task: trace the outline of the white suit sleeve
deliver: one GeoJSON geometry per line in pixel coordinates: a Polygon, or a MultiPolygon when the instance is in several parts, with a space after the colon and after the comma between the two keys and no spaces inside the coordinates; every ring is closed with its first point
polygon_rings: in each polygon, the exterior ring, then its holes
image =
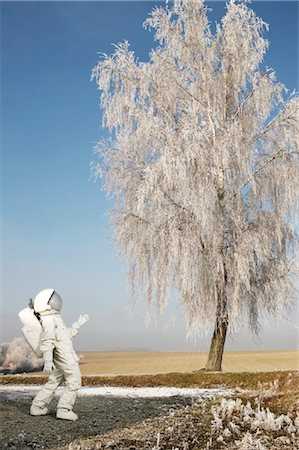
{"type": "Polygon", "coordinates": [[[68,330],[70,335],[71,339],[76,336],[81,326],[86,323],[89,319],[89,316],[86,314],[82,315],[80,315],[79,319],[75,322],[72,325],[68,330]]]}
{"type": "Polygon", "coordinates": [[[56,335],[55,328],[55,323],[52,316],[47,316],[45,317],[41,317],[41,321],[43,332],[42,331],[41,344],[40,349],[43,355],[43,359],[46,361],[52,361],[53,359],[53,350],[55,346],[56,335]]]}

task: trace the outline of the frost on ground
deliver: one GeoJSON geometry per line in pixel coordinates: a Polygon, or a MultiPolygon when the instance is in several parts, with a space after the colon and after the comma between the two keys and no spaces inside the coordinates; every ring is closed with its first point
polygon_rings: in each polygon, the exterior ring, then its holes
{"type": "Polygon", "coordinates": [[[296,443],[299,444],[299,412],[276,415],[267,408],[262,407],[258,403],[256,407],[252,407],[251,402],[244,403],[240,398],[235,399],[222,399],[220,405],[212,406],[211,410],[213,417],[211,425],[211,436],[206,448],[213,448],[213,442],[224,443],[228,440],[235,440],[236,448],[245,450],[256,449],[262,450],[269,448],[269,444],[273,445],[274,443],[292,445],[295,447],[296,443]]]}
{"type": "Polygon", "coordinates": [[[243,403],[241,399],[229,400],[221,400],[218,405],[208,399],[200,399],[195,403],[182,408],[176,411],[172,411],[166,416],[147,420],[137,425],[90,439],[78,440],[62,448],[66,450],[100,449],[119,450],[125,449],[136,450],[144,449],[149,450],[185,450],[214,449],[255,450],[297,448],[299,444],[298,425],[298,414],[295,418],[288,415],[277,417],[271,413],[258,408],[254,409],[243,403]]]}
{"type": "Polygon", "coordinates": [[[214,444],[222,444],[223,447],[241,450],[251,450],[282,449],[289,448],[295,449],[299,448],[299,405],[298,376],[290,372],[285,381],[280,384],[278,379],[265,383],[258,383],[257,390],[250,392],[242,392],[248,395],[249,399],[245,400],[240,398],[228,399],[223,398],[220,403],[212,406],[211,411],[213,418],[211,422],[211,434],[209,442],[207,444],[207,448],[214,448],[214,444]],[[275,413],[270,408],[281,410],[275,413]]]}
{"type": "Polygon", "coordinates": [[[62,449],[67,450],[85,450],[89,449],[128,450],[197,450],[201,449],[212,450],[226,449],[235,450],[276,450],[295,449],[299,448],[299,413],[297,400],[298,396],[298,376],[291,373],[281,387],[277,380],[259,385],[257,391],[239,391],[239,397],[229,398],[200,398],[194,403],[174,411],[170,411],[166,416],[149,419],[131,427],[97,436],[90,439],[78,439],[62,449]],[[275,409],[283,408],[284,412],[272,411],[266,403],[270,400],[274,403],[270,404],[275,409]],[[289,396],[293,397],[293,404],[284,401],[289,396]]]}
{"type": "MultiPolygon", "coordinates": [[[[147,387],[139,388],[104,386],[99,387],[83,387],[78,390],[78,397],[93,396],[118,397],[119,398],[125,397],[140,398],[153,398],[174,397],[205,398],[209,398],[217,396],[223,396],[232,395],[233,391],[231,390],[220,388],[209,389],[191,388],[159,387],[147,387]]],[[[16,398],[19,396],[30,396],[42,387],[37,385],[33,386],[21,385],[9,385],[7,386],[1,386],[0,391],[6,394],[8,398],[16,398]]],[[[56,391],[56,396],[62,395],[61,394],[63,387],[59,387],[56,391]]]]}
{"type": "Polygon", "coordinates": [[[231,395],[233,391],[231,390],[215,388],[215,389],[184,388],[166,387],[153,387],[135,388],[102,386],[104,387],[87,387],[80,389],[79,396],[98,395],[106,396],[129,397],[155,398],[158,397],[175,397],[175,396],[196,398],[201,397],[207,398],[222,395],[231,395]]]}

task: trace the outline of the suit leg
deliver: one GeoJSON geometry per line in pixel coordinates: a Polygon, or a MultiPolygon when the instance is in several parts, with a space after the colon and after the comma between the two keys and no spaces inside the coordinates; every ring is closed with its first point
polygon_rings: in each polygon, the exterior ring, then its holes
{"type": "Polygon", "coordinates": [[[80,369],[78,363],[67,366],[63,366],[63,370],[65,381],[65,387],[62,395],[57,405],[57,409],[65,409],[70,411],[72,410],[77,396],[77,392],[81,385],[81,374],[80,369]]]}
{"type": "Polygon", "coordinates": [[[53,370],[53,371],[50,375],[48,381],[41,389],[37,394],[33,400],[32,405],[33,408],[42,408],[40,409],[47,407],[53,398],[56,389],[62,380],[64,376],[64,375],[63,371],[59,368],[57,368],[53,370]]]}

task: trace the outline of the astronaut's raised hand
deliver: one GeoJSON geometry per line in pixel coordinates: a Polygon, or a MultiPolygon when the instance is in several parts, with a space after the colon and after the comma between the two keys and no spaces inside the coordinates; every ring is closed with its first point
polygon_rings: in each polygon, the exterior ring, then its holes
{"type": "Polygon", "coordinates": [[[45,361],[43,369],[43,373],[44,372],[47,374],[51,374],[52,370],[56,369],[55,368],[55,366],[53,362],[54,361],[45,361]]]}
{"type": "Polygon", "coordinates": [[[87,314],[81,314],[79,317],[78,321],[77,321],[80,327],[86,323],[89,319],[89,315],[87,314]]]}
{"type": "Polygon", "coordinates": [[[69,333],[71,338],[75,337],[77,334],[81,326],[86,323],[89,319],[89,316],[86,314],[81,314],[79,318],[69,329],[69,333]]]}

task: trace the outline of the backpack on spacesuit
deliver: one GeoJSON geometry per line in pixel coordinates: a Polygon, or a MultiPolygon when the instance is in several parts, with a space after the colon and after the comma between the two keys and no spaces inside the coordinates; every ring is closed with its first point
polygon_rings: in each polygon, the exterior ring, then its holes
{"type": "Polygon", "coordinates": [[[36,315],[52,309],[56,311],[60,311],[62,307],[62,300],[59,294],[54,291],[56,290],[52,289],[45,289],[39,292],[36,296],[34,300],[30,299],[28,307],[19,312],[19,316],[20,320],[23,325],[22,331],[25,339],[33,351],[38,357],[42,357],[43,355],[40,349],[42,333],[42,328],[41,324],[36,315]]]}
{"type": "Polygon", "coordinates": [[[42,354],[40,350],[41,339],[42,333],[42,329],[41,325],[32,308],[28,307],[20,311],[18,315],[21,322],[23,326],[22,331],[25,339],[38,358],[42,357],[42,354]]]}

